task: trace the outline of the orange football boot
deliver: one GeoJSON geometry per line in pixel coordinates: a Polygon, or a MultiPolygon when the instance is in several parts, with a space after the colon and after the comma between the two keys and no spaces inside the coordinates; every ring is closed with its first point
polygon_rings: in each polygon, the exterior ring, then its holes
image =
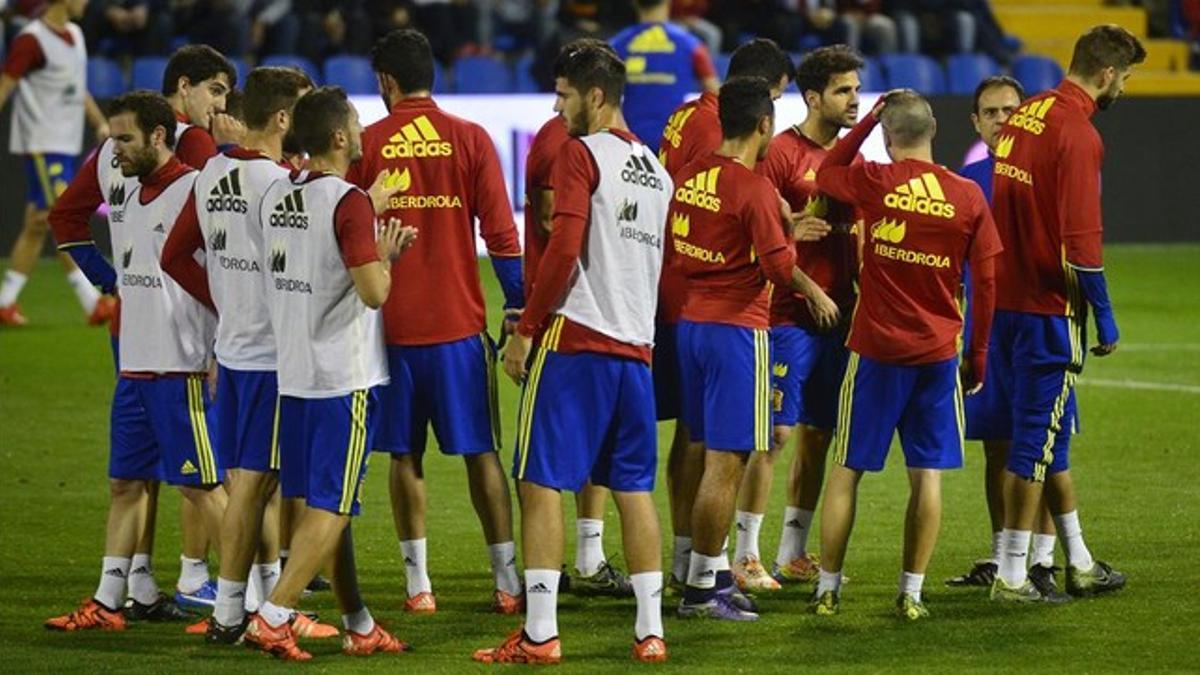
{"type": "Polygon", "coordinates": [[[385,630],[377,622],[369,634],[363,635],[346,629],[343,639],[343,653],[350,656],[364,656],[376,653],[400,653],[408,651],[410,647],[407,643],[401,641],[385,630]]]}
{"type": "Polygon", "coordinates": [[[534,665],[557,665],[562,661],[560,639],[555,637],[540,644],[528,640],[524,633],[523,626],[508,636],[500,646],[495,648],[476,650],[473,655],[473,659],[478,662],[491,664],[496,663],[522,663],[534,665]]]}
{"type": "Polygon", "coordinates": [[[296,637],[310,639],[324,639],[337,637],[339,630],[334,626],[327,624],[323,624],[303,613],[297,612],[291,622],[292,629],[296,637]]]}
{"type": "Polygon", "coordinates": [[[18,327],[27,325],[28,321],[17,303],[13,303],[7,307],[0,307],[0,326],[11,326],[18,327]]]}
{"type": "Polygon", "coordinates": [[[638,661],[645,662],[664,662],[668,660],[667,648],[665,642],[661,637],[655,636],[649,636],[641,641],[635,641],[633,648],[633,658],[638,661]]]}
{"type": "Polygon", "coordinates": [[[525,608],[525,599],[523,594],[515,596],[496,588],[493,595],[492,608],[492,612],[503,615],[514,615],[522,613],[525,608]]]}
{"type": "Polygon", "coordinates": [[[244,636],[244,641],[249,644],[280,659],[290,661],[307,661],[313,659],[311,654],[299,648],[290,623],[285,623],[278,627],[271,627],[267,621],[256,612],[251,618],[247,626],[244,636]]]}
{"type": "Polygon", "coordinates": [[[46,620],[44,624],[46,629],[64,631],[98,630],[109,631],[123,631],[126,627],[125,618],[121,612],[108,609],[90,597],[76,610],[68,614],[46,620]]]}
{"type": "Polygon", "coordinates": [[[417,614],[432,614],[436,612],[436,603],[435,596],[430,592],[421,592],[415,596],[408,598],[405,603],[404,610],[407,612],[417,614]]]}

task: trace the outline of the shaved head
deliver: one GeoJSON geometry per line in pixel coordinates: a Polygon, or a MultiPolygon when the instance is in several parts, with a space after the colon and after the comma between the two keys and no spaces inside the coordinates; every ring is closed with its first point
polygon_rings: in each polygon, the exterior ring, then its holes
{"type": "Polygon", "coordinates": [[[928,101],[914,91],[905,89],[889,94],[886,99],[886,105],[882,111],[881,122],[893,145],[899,148],[913,148],[931,141],[936,131],[936,122],[928,101]]]}

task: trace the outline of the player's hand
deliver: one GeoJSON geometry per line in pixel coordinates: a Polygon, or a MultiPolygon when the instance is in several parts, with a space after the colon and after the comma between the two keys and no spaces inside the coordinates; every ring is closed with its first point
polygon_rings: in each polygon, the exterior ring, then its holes
{"type": "Polygon", "coordinates": [[[401,188],[398,180],[391,187],[386,186],[389,170],[384,170],[377,175],[374,181],[367,191],[371,199],[376,214],[382,214],[387,210],[389,201],[392,196],[400,191],[401,188]]]}
{"type": "Polygon", "coordinates": [[[806,295],[806,301],[810,311],[816,321],[819,328],[826,330],[834,328],[840,320],[840,312],[837,306],[828,295],[819,289],[815,293],[806,295]]]}
{"type": "Polygon", "coordinates": [[[1090,352],[1097,357],[1103,357],[1114,353],[1117,349],[1118,343],[1114,342],[1109,344],[1101,344],[1091,347],[1090,352]]]}
{"type": "Polygon", "coordinates": [[[515,333],[517,325],[521,318],[523,310],[519,308],[510,308],[504,310],[504,318],[501,325],[501,331],[500,346],[503,347],[509,338],[515,333]]]}
{"type": "Polygon", "coordinates": [[[380,260],[395,261],[405,250],[411,246],[417,237],[417,229],[410,226],[403,226],[399,218],[391,218],[380,230],[377,242],[377,252],[380,260]]]}
{"type": "Polygon", "coordinates": [[[977,377],[970,358],[964,358],[961,363],[959,369],[960,380],[965,395],[969,396],[977,394],[982,388],[983,384],[977,377]]]}
{"type": "Polygon", "coordinates": [[[808,214],[800,214],[793,217],[792,226],[792,240],[799,242],[809,242],[822,240],[832,231],[832,227],[823,219],[808,214]]]}
{"type": "Polygon", "coordinates": [[[215,358],[211,360],[206,377],[206,381],[209,395],[211,401],[215,401],[217,395],[218,373],[219,371],[216,359],[215,358]]]}
{"type": "Polygon", "coordinates": [[[514,332],[503,351],[502,357],[504,370],[518,386],[524,384],[527,373],[526,365],[532,344],[532,338],[514,332]]]}
{"type": "Polygon", "coordinates": [[[211,132],[214,140],[217,145],[239,144],[243,141],[246,130],[245,125],[234,117],[223,112],[213,114],[211,125],[211,132]]]}

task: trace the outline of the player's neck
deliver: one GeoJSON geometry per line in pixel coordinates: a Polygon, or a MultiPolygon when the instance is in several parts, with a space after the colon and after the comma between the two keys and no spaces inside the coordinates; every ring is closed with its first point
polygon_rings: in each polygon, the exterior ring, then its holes
{"type": "Polygon", "coordinates": [[[60,32],[64,30],[70,18],[66,3],[57,3],[49,6],[43,14],[41,20],[48,26],[54,30],[60,32]]]}
{"type": "Polygon", "coordinates": [[[835,125],[830,125],[819,117],[810,113],[801,124],[797,126],[799,133],[813,142],[827,149],[832,148],[838,138],[839,127],[835,125]]]}
{"type": "Polygon", "coordinates": [[[173,111],[178,116],[182,116],[188,123],[192,123],[189,117],[183,104],[182,96],[177,92],[166,97],[166,98],[173,111]]]}
{"type": "Polygon", "coordinates": [[[893,161],[897,163],[908,160],[915,160],[925,162],[930,164],[934,163],[931,146],[925,145],[908,148],[902,148],[894,147],[890,148],[889,153],[893,161]]]}
{"type": "Polygon", "coordinates": [[[639,20],[643,23],[665,23],[669,20],[670,12],[670,3],[664,3],[656,8],[645,10],[639,12],[639,20]]]}
{"type": "Polygon", "coordinates": [[[421,90],[409,93],[397,93],[390,97],[389,104],[389,109],[393,108],[400,103],[408,100],[424,98],[431,98],[431,91],[427,90],[421,90]]]}
{"type": "Polygon", "coordinates": [[[282,137],[276,134],[272,134],[259,130],[248,130],[241,145],[248,150],[257,151],[269,157],[276,162],[280,161],[283,155],[282,146],[282,137]]]}
{"type": "Polygon", "coordinates": [[[753,172],[757,162],[759,145],[755,137],[751,136],[746,138],[734,139],[724,139],[716,152],[720,156],[729,158],[742,164],[753,172]]]}
{"type": "Polygon", "coordinates": [[[599,109],[588,127],[588,135],[593,134],[605,129],[612,130],[630,131],[619,108],[606,106],[599,109]]]}
{"type": "Polygon", "coordinates": [[[338,177],[344,177],[349,167],[350,161],[343,153],[329,153],[322,155],[318,155],[310,157],[306,168],[311,171],[334,175],[338,177]]]}
{"type": "Polygon", "coordinates": [[[1078,87],[1087,93],[1093,101],[1097,100],[1103,91],[1093,84],[1075,74],[1068,74],[1065,79],[1078,87]]]}
{"type": "Polygon", "coordinates": [[[149,182],[171,161],[174,156],[170,151],[158,153],[157,162],[153,170],[143,176],[139,176],[139,182],[145,184],[149,182]]]}

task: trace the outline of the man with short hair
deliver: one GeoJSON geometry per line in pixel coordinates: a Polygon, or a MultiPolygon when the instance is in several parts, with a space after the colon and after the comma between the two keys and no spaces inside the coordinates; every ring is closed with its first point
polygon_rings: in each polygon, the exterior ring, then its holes
{"type": "Polygon", "coordinates": [[[924,576],[936,542],[941,518],[940,472],[962,466],[963,440],[962,393],[974,394],[984,381],[988,332],[994,305],[994,259],[1001,247],[988,206],[978,186],[933,163],[931,146],[937,125],[928,102],[910,89],[889,92],[828,154],[818,170],[818,188],[832,197],[857,206],[864,218],[859,295],[847,342],[850,354],[840,394],[835,439],[835,464],[827,478],[821,526],[822,550],[818,583],[810,607],[815,614],[829,616],[839,612],[842,565],[855,516],[858,485],[864,472],[882,471],[894,435],[898,430],[911,483],[896,611],[903,620],[916,621],[930,615],[921,595],[924,576]],[[957,298],[967,260],[975,292],[972,329],[960,376],[958,345],[963,325],[957,298]],[[863,162],[852,164],[860,147],[881,120],[890,164],[863,162]]]}
{"type": "Polygon", "coordinates": [[[1126,577],[1092,556],[1083,539],[1068,458],[1071,430],[1064,425],[1076,379],[1084,365],[1086,317],[1090,306],[1096,322],[1098,344],[1090,351],[1099,358],[1115,352],[1119,336],[1103,272],[1100,176],[1104,151],[1101,138],[1089,119],[1098,110],[1105,110],[1120,96],[1134,66],[1144,60],[1147,53],[1138,39],[1122,27],[1100,24],[1078,39],[1066,79],[1059,86],[1027,101],[1007,120],[998,137],[993,203],[1001,238],[1010,248],[1000,259],[997,321],[993,333],[998,358],[1010,375],[1012,428],[1004,494],[1005,518],[1000,566],[990,597],[1004,601],[1037,602],[1048,598],[1031,583],[1026,566],[1033,526],[1044,494],[1066,554],[1066,591],[1073,596],[1090,596],[1123,588],[1126,577]]]}

